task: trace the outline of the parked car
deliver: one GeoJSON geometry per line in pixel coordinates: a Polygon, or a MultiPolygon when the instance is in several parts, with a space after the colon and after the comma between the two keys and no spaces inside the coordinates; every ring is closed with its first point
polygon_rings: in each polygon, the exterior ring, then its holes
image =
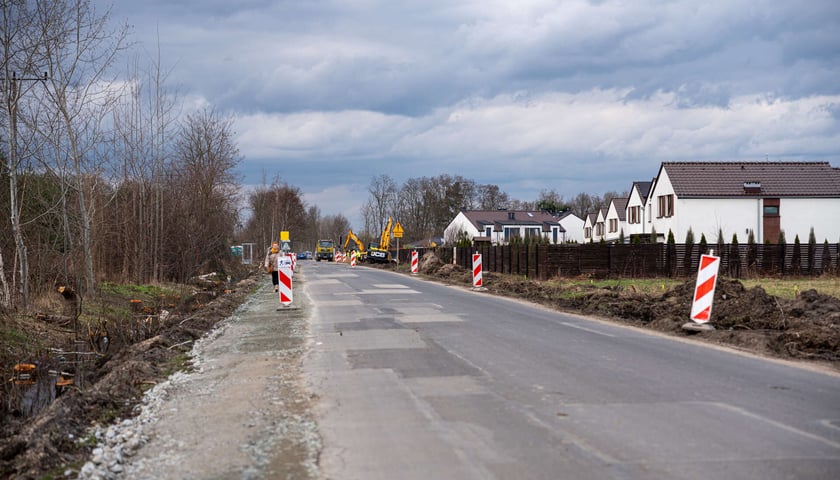
{"type": "Polygon", "coordinates": [[[313,257],[313,255],[311,251],[306,251],[305,254],[305,258],[311,260],[313,257]]]}
{"type": "Polygon", "coordinates": [[[297,254],[297,259],[306,259],[306,252],[300,252],[298,253],[297,254]]]}

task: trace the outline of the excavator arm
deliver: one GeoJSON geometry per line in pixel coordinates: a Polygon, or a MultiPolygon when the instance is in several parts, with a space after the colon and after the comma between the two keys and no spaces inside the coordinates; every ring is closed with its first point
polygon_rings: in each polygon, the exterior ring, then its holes
{"type": "Polygon", "coordinates": [[[365,249],[364,245],[358,237],[354,233],[351,228],[348,232],[347,238],[344,243],[343,250],[347,251],[349,245],[351,240],[355,243],[357,250],[360,254],[365,254],[365,249]]]}
{"type": "Polygon", "coordinates": [[[380,249],[387,251],[390,245],[391,237],[391,232],[393,224],[392,217],[389,217],[388,221],[381,235],[380,242],[380,249]]]}

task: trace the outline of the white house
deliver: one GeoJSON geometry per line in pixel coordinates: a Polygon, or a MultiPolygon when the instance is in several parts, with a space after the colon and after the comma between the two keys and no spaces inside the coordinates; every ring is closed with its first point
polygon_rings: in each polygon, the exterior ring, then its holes
{"type": "Polygon", "coordinates": [[[589,243],[594,242],[594,233],[595,225],[597,218],[597,213],[589,213],[586,215],[586,219],[584,223],[583,234],[583,239],[584,243],[589,243]]]}
{"type": "Polygon", "coordinates": [[[608,211],[606,207],[602,207],[597,211],[592,240],[595,242],[599,242],[603,239],[605,239],[606,231],[606,218],[608,211]]]}
{"type": "Polygon", "coordinates": [[[603,239],[608,242],[614,242],[619,240],[622,236],[626,239],[629,239],[626,233],[626,209],[629,198],[613,198],[610,202],[605,219],[605,223],[606,231],[603,239]]]}
{"type": "Polygon", "coordinates": [[[570,242],[583,243],[584,241],[583,234],[584,220],[579,217],[570,211],[566,211],[558,216],[558,221],[565,231],[565,235],[563,241],[567,243],[570,242]]]}
{"type": "Polygon", "coordinates": [[[636,181],[632,184],[626,208],[626,225],[625,236],[629,238],[634,235],[641,235],[651,233],[647,230],[646,211],[647,199],[653,182],[636,181]]]}
{"type": "Polygon", "coordinates": [[[786,242],[792,243],[797,235],[802,243],[807,242],[812,227],[818,242],[840,242],[840,169],[834,168],[827,162],[663,162],[646,202],[648,233],[654,228],[661,239],[670,229],[678,243],[684,241],[688,229],[692,230],[696,242],[704,233],[708,242],[716,242],[720,230],[726,243],[730,242],[735,233],[740,243],[745,243],[751,230],[757,243],[777,243],[780,232],[784,230],[786,242]]]}
{"type": "Polygon", "coordinates": [[[540,237],[553,244],[575,241],[582,242],[582,234],[584,221],[569,211],[557,216],[541,211],[485,210],[462,210],[450,223],[444,231],[444,238],[447,243],[454,243],[463,235],[473,241],[486,241],[495,244],[506,244],[517,238],[527,241],[540,237]]]}

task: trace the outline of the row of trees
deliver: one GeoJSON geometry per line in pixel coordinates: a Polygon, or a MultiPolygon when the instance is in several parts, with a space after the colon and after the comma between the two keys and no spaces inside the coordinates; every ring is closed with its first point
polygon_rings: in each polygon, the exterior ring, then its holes
{"type": "Polygon", "coordinates": [[[406,237],[409,241],[433,238],[439,236],[460,210],[491,210],[502,209],[559,212],[570,210],[580,218],[621,195],[617,192],[607,192],[602,196],[585,193],[579,193],[568,202],[555,189],[544,189],[535,201],[524,201],[512,198],[496,184],[481,184],[462,176],[443,174],[435,177],[410,178],[400,185],[388,175],[381,175],[372,178],[368,188],[369,198],[362,210],[364,225],[363,231],[368,238],[377,238],[390,216],[398,219],[404,228],[406,237]]]}
{"type": "MultiPolygon", "coordinates": [[[[234,140],[233,119],[208,107],[184,113],[180,99],[166,85],[167,76],[158,59],[130,59],[125,70],[116,67],[129,47],[129,28],[124,24],[111,29],[110,11],[99,11],[87,0],[1,0],[0,5],[0,47],[4,51],[0,68],[0,234],[0,309],[29,309],[34,298],[59,284],[72,285],[81,296],[92,294],[97,280],[142,283],[182,280],[221,268],[239,229],[243,229],[241,187],[235,170],[242,159],[234,140]]],[[[350,226],[344,217],[321,218],[317,207],[306,207],[298,190],[277,181],[253,192],[245,201],[255,212],[247,221],[248,236],[268,244],[280,230],[299,230],[314,238],[326,224],[343,231],[350,226]]]]}
{"type": "Polygon", "coordinates": [[[284,182],[278,177],[270,184],[263,183],[248,195],[248,210],[250,214],[238,236],[263,247],[278,239],[278,232],[287,231],[292,233],[293,248],[298,251],[313,250],[317,239],[326,238],[337,240],[346,234],[350,228],[350,221],[342,214],[323,216],[317,206],[308,206],[303,199],[301,190],[284,182]]]}

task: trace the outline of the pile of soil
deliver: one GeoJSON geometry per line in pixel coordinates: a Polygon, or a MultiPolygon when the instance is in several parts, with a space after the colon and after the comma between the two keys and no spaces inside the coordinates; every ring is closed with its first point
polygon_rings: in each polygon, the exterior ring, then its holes
{"type": "MultiPolygon", "coordinates": [[[[179,369],[189,368],[187,352],[192,348],[192,343],[231,315],[253,290],[258,277],[255,272],[245,272],[246,277],[232,285],[225,282],[203,283],[193,294],[181,299],[156,328],[152,337],[133,343],[120,341],[120,336],[114,334],[115,327],[110,328],[113,341],[106,353],[99,356],[88,375],[86,388],[69,388],[42,410],[31,416],[12,408],[0,421],[0,478],[33,479],[38,478],[61,477],[67,467],[79,468],[88,458],[95,439],[86,437],[89,427],[95,424],[107,424],[116,419],[133,417],[134,408],[141,401],[144,391],[179,369]]],[[[9,324],[21,321],[7,315],[0,318],[0,327],[8,328],[9,324]]],[[[3,401],[12,402],[11,397],[3,401]]],[[[117,323],[115,318],[110,325],[117,323]]]]}
{"type": "MultiPolygon", "coordinates": [[[[687,336],[777,358],[818,361],[840,371],[840,299],[809,290],[803,292],[794,300],[779,298],[768,294],[759,286],[747,289],[737,280],[719,277],[714,296],[711,323],[716,330],[700,333],[686,330],[681,327],[688,322],[695,285],[694,280],[688,280],[674,288],[654,294],[640,293],[631,285],[607,288],[590,285],[580,286],[558,280],[544,281],[525,280],[520,277],[489,272],[483,272],[483,283],[489,293],[523,299],[560,310],[594,316],[680,336],[687,336]]],[[[472,280],[471,272],[455,265],[444,264],[427,252],[419,269],[422,275],[449,283],[470,285],[472,280]]]]}

